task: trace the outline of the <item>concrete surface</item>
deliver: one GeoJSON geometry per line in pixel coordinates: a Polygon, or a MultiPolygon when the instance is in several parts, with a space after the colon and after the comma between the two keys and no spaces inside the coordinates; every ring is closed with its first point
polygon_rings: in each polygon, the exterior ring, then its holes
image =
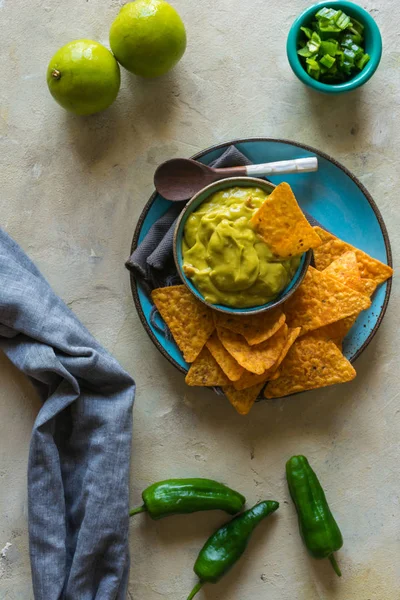
{"type": "MultiPolygon", "coordinates": [[[[357,363],[358,379],[345,386],[258,405],[247,419],[237,416],[224,400],[207,391],[186,388],[181,375],[158,353],[143,330],[131,300],[128,275],[124,267],[137,217],[152,190],[152,175],[157,163],[175,156],[187,156],[211,144],[242,136],[268,136],[290,138],[317,146],[342,161],[367,186],[378,203],[388,227],[396,259],[400,246],[398,143],[400,136],[400,95],[399,4],[394,0],[362,0],[381,28],[385,51],[380,69],[365,89],[337,99],[309,93],[292,75],[285,56],[285,36],[295,16],[309,4],[309,0],[245,0],[173,0],[188,27],[188,52],[173,73],[159,80],[142,81],[123,71],[122,91],[115,105],[103,115],[84,119],[68,115],[52,101],[44,81],[47,64],[54,51],[72,39],[88,37],[107,43],[108,29],[122,2],[115,0],[0,0],[0,223],[34,259],[53,287],[97,337],[137,379],[132,468],[132,503],[138,503],[142,487],[164,477],[197,475],[218,478],[246,492],[249,504],[266,497],[282,501],[279,513],[258,530],[243,561],[218,585],[206,587],[198,597],[210,600],[397,600],[399,596],[399,476],[400,391],[398,372],[399,297],[396,279],[388,313],[376,338],[357,363]],[[318,471],[346,540],[338,558],[345,575],[337,580],[328,563],[310,560],[302,546],[284,478],[284,462],[293,453],[305,453],[318,471]]],[[[26,495],[26,464],[30,430],[40,404],[26,380],[0,356],[0,600],[28,600],[32,598],[27,542],[26,495]]],[[[184,600],[196,579],[191,569],[200,546],[225,516],[215,513],[154,523],[141,516],[131,524],[132,565],[129,597],[144,600],[184,600]]]]}

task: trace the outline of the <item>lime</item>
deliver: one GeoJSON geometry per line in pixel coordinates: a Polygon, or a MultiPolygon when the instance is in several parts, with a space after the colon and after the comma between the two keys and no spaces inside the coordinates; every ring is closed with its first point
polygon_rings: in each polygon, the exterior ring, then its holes
{"type": "Polygon", "coordinates": [[[78,115],[88,115],[96,113],[109,107],[117,97],[120,85],[120,68],[112,53],[102,45],[92,40],[81,39],[73,41],[59,49],[50,61],[47,72],[47,81],[50,92],[55,100],[65,109],[78,115]]]}
{"type": "Polygon", "coordinates": [[[184,54],[186,47],[186,34],[184,25],[179,15],[173,7],[163,0],[137,0],[123,6],[111,27],[110,34],[110,46],[120,64],[128,70],[143,77],[154,77],[162,75],[174,67],[184,54]]]}

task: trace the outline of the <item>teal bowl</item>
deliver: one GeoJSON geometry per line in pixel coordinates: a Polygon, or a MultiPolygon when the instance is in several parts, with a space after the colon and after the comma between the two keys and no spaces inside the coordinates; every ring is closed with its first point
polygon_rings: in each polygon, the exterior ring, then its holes
{"type": "Polygon", "coordinates": [[[287,45],[287,56],[291,67],[296,76],[306,85],[320,92],[331,94],[338,94],[351,91],[365,84],[372,76],[375,72],[380,62],[382,53],[382,38],[378,27],[375,21],[368,12],[361,7],[354,3],[346,0],[331,0],[333,1],[320,2],[308,8],[296,19],[291,28],[288,36],[287,45]],[[315,14],[323,7],[333,8],[344,12],[357,20],[365,26],[365,48],[371,59],[361,72],[348,81],[337,84],[326,84],[318,81],[309,76],[304,67],[297,52],[299,39],[302,34],[300,28],[303,26],[309,26],[315,14]]]}
{"type": "Polygon", "coordinates": [[[217,305],[207,302],[203,296],[186,275],[183,270],[182,244],[185,225],[188,218],[199,206],[213,194],[224,189],[232,187],[258,187],[270,194],[276,186],[265,180],[249,177],[234,177],[218,181],[204,188],[194,196],[187,204],[179,216],[174,233],[173,247],[175,263],[180,277],[185,285],[193,294],[196,298],[211,308],[218,311],[230,314],[245,315],[265,312],[272,309],[286,301],[295,291],[303,280],[311,261],[312,255],[311,250],[303,254],[300,264],[296,272],[286,288],[273,300],[268,303],[261,306],[242,308],[234,308],[217,304],[217,305]]]}

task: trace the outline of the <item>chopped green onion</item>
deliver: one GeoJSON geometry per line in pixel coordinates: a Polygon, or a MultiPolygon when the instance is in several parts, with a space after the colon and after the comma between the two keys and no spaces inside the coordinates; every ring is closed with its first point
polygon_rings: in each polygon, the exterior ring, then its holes
{"type": "Polygon", "coordinates": [[[328,53],[321,58],[319,62],[323,65],[329,69],[335,64],[336,60],[336,59],[331,56],[328,53]]]}
{"type": "Polygon", "coordinates": [[[301,27],[300,31],[304,34],[299,41],[297,52],[308,74],[315,79],[328,83],[336,83],[348,80],[364,68],[370,59],[369,55],[365,53],[363,36],[364,26],[341,10],[325,7],[316,12],[314,19],[308,27],[301,27]]]}
{"type": "Polygon", "coordinates": [[[350,35],[345,35],[342,40],[341,43],[341,45],[342,47],[351,48],[351,47],[354,43],[353,37],[350,35]]]}
{"type": "Polygon", "coordinates": [[[338,70],[337,64],[335,62],[327,71],[327,73],[331,75],[337,74],[338,70]]]}
{"type": "Polygon", "coordinates": [[[338,15],[336,19],[335,20],[336,25],[342,30],[344,30],[352,26],[352,24],[349,16],[345,14],[341,11],[338,11],[338,15]]]}
{"type": "Polygon", "coordinates": [[[313,31],[312,30],[312,29],[305,27],[301,27],[300,30],[303,31],[308,39],[311,39],[313,31]]]}
{"type": "Polygon", "coordinates": [[[313,58],[308,58],[307,57],[306,62],[311,68],[315,70],[319,70],[320,68],[320,67],[317,61],[313,58]]]}
{"type": "Polygon", "coordinates": [[[356,19],[352,18],[352,26],[350,29],[355,31],[358,34],[362,36],[364,31],[364,26],[358,21],[356,19]]]}
{"type": "Polygon", "coordinates": [[[335,9],[324,7],[318,11],[316,15],[315,15],[317,19],[330,19],[334,18],[337,12],[335,9]]]}
{"type": "Polygon", "coordinates": [[[328,54],[332,56],[335,56],[338,51],[339,47],[338,41],[334,40],[325,40],[327,41],[322,41],[320,46],[320,50],[322,55],[328,54]]]}
{"type": "Polygon", "coordinates": [[[352,61],[350,61],[345,58],[342,65],[342,72],[343,72],[348,75],[351,75],[353,67],[354,67],[354,62],[352,61]]]}
{"type": "Polygon", "coordinates": [[[318,25],[318,29],[320,32],[327,33],[339,33],[341,32],[341,28],[337,26],[334,22],[335,21],[327,20],[321,20],[318,25]]]}
{"type": "Polygon", "coordinates": [[[321,40],[319,35],[315,32],[313,32],[311,38],[307,44],[308,49],[312,52],[318,52],[319,49],[321,44],[321,40]]]}
{"type": "Polygon", "coordinates": [[[307,58],[313,56],[315,53],[309,50],[308,46],[306,44],[305,46],[297,51],[298,55],[307,58]]]}
{"type": "Polygon", "coordinates": [[[370,60],[370,56],[368,54],[364,54],[356,63],[357,68],[361,70],[362,70],[369,61],[370,60]]]}
{"type": "Polygon", "coordinates": [[[317,80],[321,79],[320,78],[320,70],[314,70],[309,66],[307,66],[307,73],[313,78],[317,80]]]}
{"type": "Polygon", "coordinates": [[[354,64],[356,58],[356,54],[354,51],[354,50],[347,48],[344,49],[345,60],[349,60],[348,61],[353,63],[354,64]]]}
{"type": "Polygon", "coordinates": [[[337,64],[341,67],[343,64],[345,58],[344,56],[344,52],[340,50],[336,53],[336,58],[337,64]]]}
{"type": "Polygon", "coordinates": [[[359,45],[363,42],[363,37],[362,35],[358,33],[355,33],[351,36],[354,42],[355,43],[359,45]]]}

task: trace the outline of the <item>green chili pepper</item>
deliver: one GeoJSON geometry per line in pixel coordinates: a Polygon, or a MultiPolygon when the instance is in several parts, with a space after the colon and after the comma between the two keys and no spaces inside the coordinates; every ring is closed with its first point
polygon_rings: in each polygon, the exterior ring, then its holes
{"type": "Polygon", "coordinates": [[[234,565],[244,552],[246,548],[252,533],[256,526],[264,519],[279,508],[279,503],[274,501],[264,501],[239,515],[215,532],[207,541],[200,552],[194,566],[194,571],[200,580],[193,589],[187,600],[192,600],[205,583],[215,583],[234,565]]]}
{"type": "Polygon", "coordinates": [[[142,496],[144,505],[131,510],[129,514],[133,516],[142,512],[148,512],[151,518],[155,520],[174,514],[184,514],[209,510],[222,510],[233,515],[241,510],[246,501],[244,496],[222,484],[212,480],[194,478],[192,479],[173,479],[155,483],[143,491],[142,496]]]}
{"type": "Polygon", "coordinates": [[[328,505],[324,492],[316,475],[310,466],[308,460],[303,456],[294,456],[286,463],[286,472],[290,493],[297,510],[299,522],[300,533],[305,545],[312,556],[317,559],[329,559],[337,575],[341,577],[341,572],[333,553],[341,548],[343,544],[342,535],[328,505]]]}

